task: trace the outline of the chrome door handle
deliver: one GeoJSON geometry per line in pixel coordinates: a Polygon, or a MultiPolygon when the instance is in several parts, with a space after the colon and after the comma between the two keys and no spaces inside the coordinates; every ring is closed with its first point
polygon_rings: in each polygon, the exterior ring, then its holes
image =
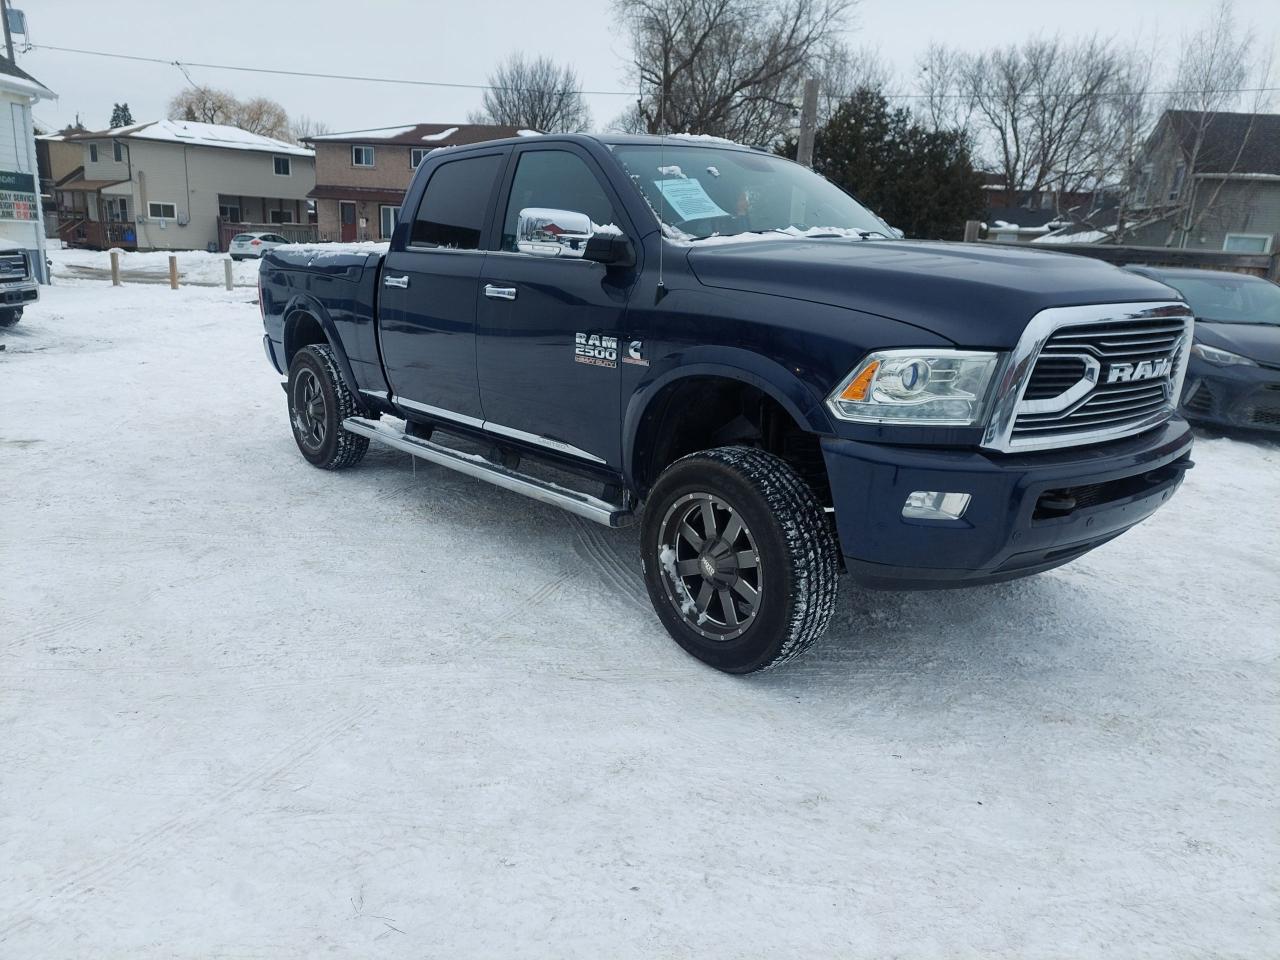
{"type": "Polygon", "coordinates": [[[518,290],[514,287],[502,287],[491,284],[486,284],[484,290],[485,296],[491,299],[498,299],[512,301],[516,299],[518,290]]]}
{"type": "Polygon", "coordinates": [[[384,275],[383,282],[384,286],[404,289],[409,287],[409,276],[404,276],[396,277],[388,275],[384,275]]]}

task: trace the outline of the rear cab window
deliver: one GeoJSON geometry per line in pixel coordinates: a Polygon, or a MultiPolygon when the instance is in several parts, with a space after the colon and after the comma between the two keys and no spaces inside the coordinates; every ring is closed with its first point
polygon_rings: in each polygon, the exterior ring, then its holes
{"type": "Polygon", "coordinates": [[[413,221],[409,242],[410,246],[459,250],[478,250],[495,183],[506,158],[505,154],[488,154],[474,157],[465,157],[444,163],[433,171],[413,221]]]}

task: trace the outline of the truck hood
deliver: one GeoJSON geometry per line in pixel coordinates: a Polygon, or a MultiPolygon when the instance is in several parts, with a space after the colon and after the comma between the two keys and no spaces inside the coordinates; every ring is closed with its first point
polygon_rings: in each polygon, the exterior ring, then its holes
{"type": "Polygon", "coordinates": [[[991,244],[835,239],[767,239],[753,235],[747,241],[690,245],[687,262],[700,282],[709,287],[754,292],[823,303],[899,320],[938,334],[964,346],[1006,349],[1014,346],[1030,318],[1047,307],[1176,299],[1167,286],[1091,258],[991,244]]]}

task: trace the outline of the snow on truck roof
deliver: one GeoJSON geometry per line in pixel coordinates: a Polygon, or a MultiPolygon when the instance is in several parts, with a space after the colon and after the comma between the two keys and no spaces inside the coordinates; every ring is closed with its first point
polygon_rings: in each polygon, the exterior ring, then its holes
{"type": "Polygon", "coordinates": [[[160,120],[100,131],[69,135],[65,139],[81,141],[104,139],[133,139],[186,144],[216,148],[249,150],[304,157],[314,157],[314,151],[305,147],[249,132],[232,126],[183,120],[160,120]]]}

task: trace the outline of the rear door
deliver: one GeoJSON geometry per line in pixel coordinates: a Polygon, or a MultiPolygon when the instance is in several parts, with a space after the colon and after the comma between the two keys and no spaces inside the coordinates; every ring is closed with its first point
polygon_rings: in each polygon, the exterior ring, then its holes
{"type": "Polygon", "coordinates": [[[505,148],[444,162],[432,172],[401,249],[391,249],[383,266],[378,317],[384,362],[390,386],[397,401],[409,409],[478,424],[482,418],[476,367],[476,307],[485,253],[482,244],[494,191],[508,152],[505,148]]]}
{"type": "Polygon", "coordinates": [[[484,262],[478,310],[478,364],[481,396],[488,430],[615,468],[620,466],[620,369],[630,344],[622,338],[627,300],[636,275],[633,268],[619,269],[577,258],[537,256],[517,251],[515,232],[520,209],[535,207],[587,214],[596,225],[613,224],[636,241],[621,204],[592,157],[575,144],[518,147],[495,220],[493,249],[484,262]]]}

